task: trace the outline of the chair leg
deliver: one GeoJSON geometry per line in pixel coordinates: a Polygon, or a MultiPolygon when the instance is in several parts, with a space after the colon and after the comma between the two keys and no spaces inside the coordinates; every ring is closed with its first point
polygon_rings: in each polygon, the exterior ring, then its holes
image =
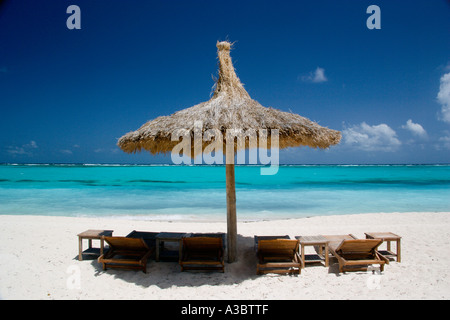
{"type": "Polygon", "coordinates": [[[145,261],[143,267],[143,271],[146,275],[147,271],[146,268],[147,270],[147,261],[145,261]]]}

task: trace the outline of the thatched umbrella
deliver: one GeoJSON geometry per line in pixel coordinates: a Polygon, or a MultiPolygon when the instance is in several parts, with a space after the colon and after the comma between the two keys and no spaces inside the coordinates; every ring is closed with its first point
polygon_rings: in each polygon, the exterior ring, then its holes
{"type": "Polygon", "coordinates": [[[323,127],[299,115],[270,108],[264,107],[250,97],[237,76],[233,67],[230,55],[231,43],[225,41],[217,43],[219,64],[219,77],[216,83],[214,94],[210,100],[177,112],[169,116],[162,116],[146,123],[137,130],[126,134],[118,140],[118,146],[124,151],[130,153],[140,151],[144,149],[153,154],[172,152],[173,148],[179,143],[180,129],[184,132],[184,137],[189,137],[193,142],[189,144],[192,149],[190,156],[195,157],[203,151],[211,151],[211,141],[203,139],[200,144],[195,139],[199,134],[216,132],[212,141],[226,149],[226,174],[228,261],[233,262],[236,258],[236,247],[237,231],[234,163],[234,155],[237,149],[250,148],[256,146],[249,143],[240,144],[234,141],[233,135],[227,140],[236,148],[226,148],[228,129],[236,129],[246,132],[251,132],[270,147],[271,141],[271,131],[278,130],[278,148],[305,146],[316,148],[327,148],[332,145],[338,144],[341,138],[340,132],[323,127]],[[260,132],[269,133],[263,137],[260,132]]]}

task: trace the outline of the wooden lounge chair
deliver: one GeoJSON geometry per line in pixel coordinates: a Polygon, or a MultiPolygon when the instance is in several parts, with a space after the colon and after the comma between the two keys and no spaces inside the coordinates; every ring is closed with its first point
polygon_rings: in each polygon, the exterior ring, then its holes
{"type": "Polygon", "coordinates": [[[146,243],[149,248],[153,250],[152,254],[150,258],[154,258],[154,255],[156,247],[156,237],[159,233],[160,232],[156,232],[138,231],[134,230],[127,235],[125,236],[128,238],[141,238],[146,243]]]}
{"type": "Polygon", "coordinates": [[[274,273],[278,273],[301,274],[301,259],[298,253],[299,244],[297,240],[285,239],[259,239],[257,242],[257,274],[274,273]]]}
{"type": "Polygon", "coordinates": [[[103,264],[103,270],[110,268],[115,268],[134,269],[141,270],[146,273],[147,260],[154,250],[154,248],[149,248],[142,238],[112,237],[102,237],[108,243],[110,248],[107,252],[98,258],[98,262],[103,264]]]}
{"type": "Polygon", "coordinates": [[[340,243],[344,240],[348,240],[357,239],[353,234],[348,234],[346,235],[322,235],[324,238],[328,240],[328,244],[329,248],[333,248],[336,249],[340,243]]]}
{"type": "Polygon", "coordinates": [[[267,240],[284,239],[290,239],[289,235],[268,236],[256,236],[255,234],[254,239],[254,249],[256,254],[258,250],[258,242],[261,240],[267,240]]]}
{"type": "Polygon", "coordinates": [[[206,237],[187,237],[182,239],[182,253],[180,257],[179,263],[181,267],[181,271],[191,270],[219,271],[224,272],[224,252],[223,237],[206,237]]]}
{"type": "Polygon", "coordinates": [[[380,271],[384,271],[384,264],[388,261],[385,257],[378,253],[377,248],[384,241],[377,239],[353,239],[349,240],[342,240],[340,244],[337,247],[333,246],[329,246],[329,249],[332,255],[336,257],[339,263],[339,272],[352,271],[356,271],[367,270],[367,266],[376,264],[380,265],[380,271]]]}

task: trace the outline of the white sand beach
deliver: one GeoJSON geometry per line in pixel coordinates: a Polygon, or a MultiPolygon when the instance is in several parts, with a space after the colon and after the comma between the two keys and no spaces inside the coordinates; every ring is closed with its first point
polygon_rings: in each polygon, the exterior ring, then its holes
{"type": "Polygon", "coordinates": [[[226,232],[226,222],[162,222],[127,220],[107,218],[78,218],[39,216],[0,215],[0,299],[177,299],[225,299],[229,300],[244,299],[254,300],[329,299],[450,299],[450,212],[429,213],[385,213],[314,217],[301,219],[238,223],[238,262],[225,265],[225,273],[180,272],[180,266],[175,262],[161,262],[149,261],[147,272],[111,269],[104,271],[95,258],[78,261],[78,234],[88,229],[114,229],[114,236],[124,236],[133,230],[145,231],[200,232],[226,232]],[[331,258],[329,268],[319,264],[306,265],[299,276],[279,275],[256,275],[256,261],[253,245],[253,235],[289,235],[293,237],[300,235],[353,234],[359,238],[365,238],[364,232],[380,232],[389,231],[402,236],[402,263],[391,261],[382,274],[362,271],[339,273],[337,260],[331,258]]]}

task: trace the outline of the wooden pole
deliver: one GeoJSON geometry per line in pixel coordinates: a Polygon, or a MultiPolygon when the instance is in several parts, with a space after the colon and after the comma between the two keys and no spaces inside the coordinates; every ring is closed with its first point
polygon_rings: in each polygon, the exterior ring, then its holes
{"type": "Polygon", "coordinates": [[[236,206],[235,179],[235,167],[234,163],[232,164],[226,164],[226,183],[227,205],[227,239],[228,261],[230,263],[235,262],[237,257],[237,229],[236,206]]]}

